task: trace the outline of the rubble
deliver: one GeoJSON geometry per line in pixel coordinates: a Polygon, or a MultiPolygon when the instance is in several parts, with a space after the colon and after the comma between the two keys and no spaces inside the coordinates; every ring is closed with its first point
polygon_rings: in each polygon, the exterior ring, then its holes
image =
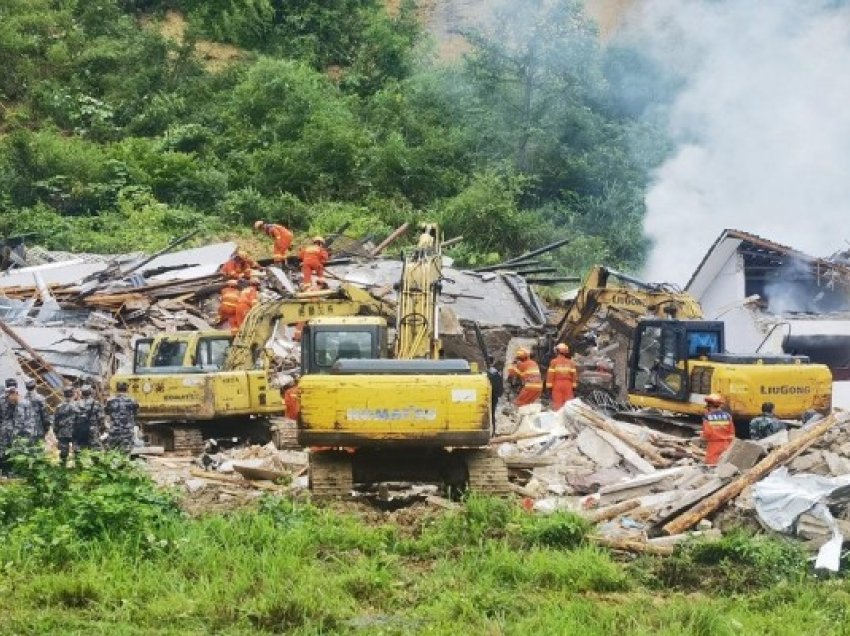
{"type": "MultiPolygon", "coordinates": [[[[522,416],[517,433],[495,440],[515,479],[514,490],[530,500],[528,506],[541,514],[570,509],[599,524],[594,540],[601,545],[628,551],[661,554],[651,546],[669,549],[689,536],[719,536],[726,527],[760,519],[759,489],[777,475],[797,473],[803,479],[826,479],[832,486],[850,484],[850,463],[841,452],[850,446],[850,416],[839,412],[807,425],[792,435],[779,436],[768,445],[746,440],[735,440],[716,467],[705,466],[697,439],[685,439],[605,416],[578,399],[568,402],[559,412],[533,411],[522,416]],[[822,478],[809,473],[819,471],[822,478]]],[[[832,540],[838,527],[815,508],[827,493],[820,492],[801,506],[794,519],[809,511],[795,527],[797,536],[812,541],[813,550],[832,540]]],[[[850,500],[850,495],[825,503],[850,530],[850,500]]],[[[789,531],[790,523],[769,528],[789,531]]]]}

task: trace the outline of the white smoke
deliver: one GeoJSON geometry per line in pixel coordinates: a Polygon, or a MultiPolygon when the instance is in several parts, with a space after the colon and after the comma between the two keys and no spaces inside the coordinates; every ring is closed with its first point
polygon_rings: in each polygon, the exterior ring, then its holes
{"type": "Polygon", "coordinates": [[[684,282],[724,227],[748,231],[815,255],[826,255],[841,247],[850,232],[850,11],[844,2],[821,0],[648,0],[638,4],[626,36],[680,81],[680,89],[670,103],[668,125],[676,149],[658,170],[648,195],[645,231],[655,242],[645,273],[645,279],[684,282]]]}

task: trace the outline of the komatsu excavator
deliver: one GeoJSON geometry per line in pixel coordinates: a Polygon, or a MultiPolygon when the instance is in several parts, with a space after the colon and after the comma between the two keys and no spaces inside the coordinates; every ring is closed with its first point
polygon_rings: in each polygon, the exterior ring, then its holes
{"type": "Polygon", "coordinates": [[[418,246],[405,256],[397,289],[394,342],[390,346],[386,321],[379,317],[319,318],[307,322],[302,339],[302,376],[299,382],[300,410],[297,422],[299,444],[313,448],[310,457],[310,484],[314,495],[327,497],[348,496],[355,484],[378,484],[395,480],[437,482],[451,489],[503,494],[509,489],[505,463],[486,448],[492,434],[489,379],[464,360],[442,360],[439,330],[439,298],[442,281],[441,235],[436,225],[424,225],[418,246]]]}
{"type": "Polygon", "coordinates": [[[226,331],[179,332],[165,333],[153,338],[136,340],[132,374],[115,374],[111,381],[113,389],[120,380],[128,383],[128,391],[140,404],[138,419],[144,432],[154,444],[162,445],[169,451],[193,453],[203,449],[204,439],[211,437],[250,437],[259,441],[269,436],[269,418],[281,415],[284,409],[279,388],[271,385],[271,361],[266,345],[279,325],[293,325],[320,316],[355,316],[359,314],[384,315],[392,309],[359,287],[345,284],[336,292],[310,292],[257,305],[249,313],[235,337],[226,331]]]}

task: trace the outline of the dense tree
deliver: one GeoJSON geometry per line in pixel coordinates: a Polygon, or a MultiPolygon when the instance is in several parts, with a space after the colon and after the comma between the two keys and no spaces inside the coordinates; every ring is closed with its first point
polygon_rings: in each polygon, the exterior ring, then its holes
{"type": "Polygon", "coordinates": [[[401,222],[427,216],[441,221],[449,234],[466,237],[452,255],[468,263],[493,262],[559,236],[574,238],[558,255],[557,265],[572,272],[598,259],[620,267],[638,266],[646,249],[641,230],[647,173],[660,153],[635,152],[636,148],[659,148],[655,132],[633,119],[642,109],[612,92],[610,78],[621,88],[631,59],[626,50],[604,50],[576,0],[529,1],[521,14],[498,22],[511,27],[467,35],[474,48],[464,60],[450,66],[430,63],[410,1],[391,17],[380,0],[5,0],[0,11],[0,232],[36,231],[50,247],[103,250],[154,249],[185,228],[203,225],[212,233],[245,227],[256,218],[279,219],[302,231],[330,231],[348,222],[352,233],[386,233],[401,222]],[[217,41],[239,46],[234,60],[217,65],[207,64],[203,56],[217,41]],[[178,11],[187,18],[185,34],[166,37],[158,26],[168,11],[178,11]]]}

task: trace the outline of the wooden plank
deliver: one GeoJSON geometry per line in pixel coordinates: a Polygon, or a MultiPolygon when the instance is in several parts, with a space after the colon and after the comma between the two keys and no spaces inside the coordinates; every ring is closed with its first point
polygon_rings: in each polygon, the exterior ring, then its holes
{"type": "Polygon", "coordinates": [[[759,480],[775,468],[785,463],[810,446],[834,426],[846,423],[850,418],[847,413],[834,413],[804,432],[800,436],[773,450],[770,454],[740,477],[722,488],[711,496],[703,500],[692,509],[669,522],[663,528],[664,533],[668,535],[680,534],[720,508],[724,504],[738,495],[748,486],[759,480]]]}

